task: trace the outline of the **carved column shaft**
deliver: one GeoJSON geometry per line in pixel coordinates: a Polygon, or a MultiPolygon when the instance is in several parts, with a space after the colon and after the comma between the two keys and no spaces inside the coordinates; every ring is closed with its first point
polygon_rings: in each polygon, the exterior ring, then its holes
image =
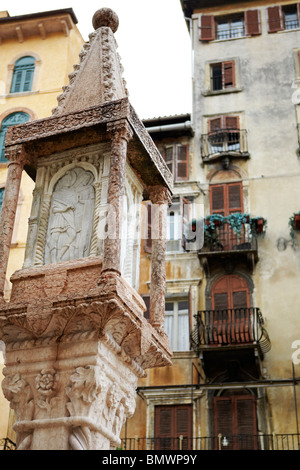
{"type": "Polygon", "coordinates": [[[10,248],[14,225],[20,187],[22,173],[26,158],[25,154],[21,146],[16,146],[6,149],[5,157],[9,159],[7,177],[3,202],[0,217],[0,302],[3,302],[4,288],[10,248]]]}
{"type": "Polygon", "coordinates": [[[122,220],[123,198],[125,194],[125,176],[127,149],[127,144],[132,135],[132,131],[126,120],[121,120],[108,124],[108,131],[111,136],[111,146],[110,171],[107,202],[108,202],[107,225],[107,235],[104,241],[104,248],[103,271],[115,271],[120,272],[121,243],[122,225],[122,220]]]}
{"type": "Polygon", "coordinates": [[[152,244],[151,267],[150,307],[150,322],[152,326],[158,330],[163,327],[164,322],[165,300],[165,288],[166,284],[165,261],[166,240],[167,220],[167,209],[168,205],[171,201],[171,196],[167,188],[160,186],[154,186],[149,188],[149,194],[152,205],[152,244]]]}

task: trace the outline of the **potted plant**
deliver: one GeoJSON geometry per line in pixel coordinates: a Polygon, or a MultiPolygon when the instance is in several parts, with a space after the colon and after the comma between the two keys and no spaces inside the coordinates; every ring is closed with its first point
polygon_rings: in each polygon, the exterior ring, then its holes
{"type": "Polygon", "coordinates": [[[298,213],[293,213],[289,220],[289,226],[291,227],[290,234],[291,238],[295,238],[294,230],[300,230],[300,212],[296,212],[298,213]]]}
{"type": "Polygon", "coordinates": [[[250,218],[249,214],[240,213],[236,212],[231,214],[226,217],[226,221],[237,236],[239,238],[240,238],[242,229],[245,223],[249,223],[250,218]]]}
{"type": "Polygon", "coordinates": [[[264,218],[260,216],[261,217],[252,217],[250,222],[252,231],[252,233],[257,234],[257,235],[265,233],[267,222],[264,218]]]}

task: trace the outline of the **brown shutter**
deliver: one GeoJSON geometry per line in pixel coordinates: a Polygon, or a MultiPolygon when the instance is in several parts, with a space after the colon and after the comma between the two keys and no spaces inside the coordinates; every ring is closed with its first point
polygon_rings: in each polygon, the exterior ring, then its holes
{"type": "Polygon", "coordinates": [[[209,119],[208,124],[208,129],[209,133],[212,133],[216,131],[221,129],[222,127],[222,121],[221,117],[219,117],[217,118],[209,119]]]}
{"type": "Polygon", "coordinates": [[[238,292],[233,292],[232,296],[233,300],[233,308],[247,308],[248,306],[248,299],[247,292],[245,291],[236,291],[238,292]]]}
{"type": "Polygon", "coordinates": [[[211,213],[219,213],[223,215],[224,215],[224,209],[225,211],[224,203],[225,205],[224,194],[224,185],[214,185],[210,187],[210,195],[211,213]]]}
{"type": "Polygon", "coordinates": [[[283,29],[282,13],[281,6],[271,6],[273,7],[268,7],[267,11],[268,13],[268,32],[271,33],[283,30],[284,28],[283,29]]]}
{"type": "MultiPolygon", "coordinates": [[[[216,397],[214,399],[214,435],[217,436],[220,434],[224,437],[225,436],[231,436],[233,433],[233,409],[232,402],[230,398],[216,397]]],[[[215,441],[215,450],[221,450],[220,443],[217,438],[215,441]]],[[[225,448],[232,451],[232,444],[225,448]]]]}
{"type": "Polygon", "coordinates": [[[227,188],[228,192],[228,211],[229,213],[236,212],[241,212],[243,211],[242,202],[242,184],[240,183],[231,183],[233,184],[228,184],[227,188]]]}
{"type": "Polygon", "coordinates": [[[200,39],[203,41],[210,41],[215,39],[215,27],[214,16],[212,15],[203,15],[201,16],[201,20],[200,39]]]}
{"type": "Polygon", "coordinates": [[[235,62],[233,61],[227,61],[222,63],[222,72],[223,78],[222,76],[223,82],[223,88],[234,87],[235,85],[235,62]]]}
{"type": "Polygon", "coordinates": [[[239,117],[237,116],[225,116],[225,128],[228,129],[239,129],[239,117]]]}
{"type": "Polygon", "coordinates": [[[175,421],[176,427],[176,437],[183,437],[182,444],[182,450],[189,450],[190,446],[189,440],[192,436],[191,430],[192,426],[192,419],[191,421],[192,412],[191,414],[192,409],[191,405],[181,405],[183,406],[178,405],[175,409],[176,417],[175,421]]]}
{"type": "Polygon", "coordinates": [[[213,310],[227,310],[228,308],[228,294],[226,293],[214,293],[213,296],[213,310]]]}
{"type": "Polygon", "coordinates": [[[173,172],[174,150],[173,146],[169,147],[164,148],[163,152],[163,156],[168,167],[171,173],[173,174],[173,172]]]}
{"type": "Polygon", "coordinates": [[[186,145],[178,145],[177,147],[176,162],[176,180],[183,180],[188,178],[188,146],[186,145]]]}
{"type": "Polygon", "coordinates": [[[256,419],[255,404],[255,400],[254,396],[242,396],[240,397],[236,397],[236,413],[237,417],[236,421],[236,434],[244,436],[244,439],[240,443],[240,447],[243,450],[257,450],[257,439],[254,437],[257,432],[256,419]]]}
{"type": "Polygon", "coordinates": [[[172,406],[155,406],[155,432],[156,450],[179,450],[179,437],[183,436],[183,448],[188,449],[188,439],[192,437],[191,433],[192,423],[192,409],[191,405],[174,405],[172,406]]]}
{"type": "Polygon", "coordinates": [[[261,34],[260,19],[260,11],[258,10],[247,10],[249,11],[245,11],[245,19],[246,31],[246,35],[257,35],[261,34]]]}

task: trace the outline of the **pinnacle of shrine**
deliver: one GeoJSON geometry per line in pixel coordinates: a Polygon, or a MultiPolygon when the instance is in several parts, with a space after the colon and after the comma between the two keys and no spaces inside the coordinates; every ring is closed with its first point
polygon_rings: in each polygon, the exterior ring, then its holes
{"type": "Polygon", "coordinates": [[[52,111],[53,115],[57,115],[70,113],[124,98],[128,97],[125,81],[122,77],[123,70],[117,50],[117,44],[114,35],[118,28],[119,24],[119,20],[117,14],[112,10],[108,8],[103,8],[96,11],[92,21],[95,31],[89,35],[89,42],[85,43],[80,54],[80,63],[75,65],[73,71],[69,75],[69,84],[63,88],[63,93],[57,97],[58,103],[56,108],[52,111]]]}

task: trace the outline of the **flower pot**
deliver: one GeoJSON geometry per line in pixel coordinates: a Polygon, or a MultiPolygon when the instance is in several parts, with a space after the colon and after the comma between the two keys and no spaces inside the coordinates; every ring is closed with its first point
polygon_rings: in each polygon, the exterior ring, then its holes
{"type": "Polygon", "coordinates": [[[259,218],[256,222],[256,229],[257,233],[262,233],[263,231],[264,225],[264,221],[262,217],[260,220],[259,218]]]}
{"type": "Polygon", "coordinates": [[[300,229],[300,214],[295,214],[294,219],[294,228],[296,229],[300,229]]]}

